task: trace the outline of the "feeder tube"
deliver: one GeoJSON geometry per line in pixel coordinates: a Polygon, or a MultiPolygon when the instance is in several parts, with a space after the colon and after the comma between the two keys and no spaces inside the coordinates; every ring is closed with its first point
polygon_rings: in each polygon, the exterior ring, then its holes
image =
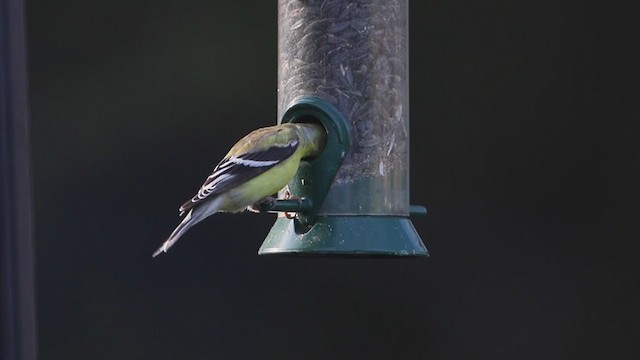
{"type": "Polygon", "coordinates": [[[409,127],[408,58],[408,0],[279,0],[278,19],[279,56],[278,71],[278,115],[280,119],[297,99],[305,97],[316,97],[333,105],[348,123],[351,145],[345,158],[320,209],[319,215],[376,215],[409,216],[409,127]]]}

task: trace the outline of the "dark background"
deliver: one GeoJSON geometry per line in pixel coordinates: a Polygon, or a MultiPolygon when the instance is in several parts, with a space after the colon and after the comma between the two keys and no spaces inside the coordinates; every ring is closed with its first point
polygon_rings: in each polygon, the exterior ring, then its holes
{"type": "Polygon", "coordinates": [[[427,260],[397,260],[301,259],[260,257],[255,254],[275,218],[250,214],[215,216],[192,230],[169,254],[152,260],[151,254],[178,222],[176,208],[193,193],[231,144],[250,130],[276,122],[276,64],[277,24],[276,1],[230,1],[32,0],[27,2],[36,218],[39,348],[41,359],[199,359],[203,358],[328,359],[380,358],[413,359],[637,359],[640,320],[634,246],[638,240],[636,190],[640,171],[640,99],[636,74],[638,35],[631,9],[597,1],[411,1],[411,57],[412,203],[428,205],[430,214],[413,222],[433,255],[427,260]]]}

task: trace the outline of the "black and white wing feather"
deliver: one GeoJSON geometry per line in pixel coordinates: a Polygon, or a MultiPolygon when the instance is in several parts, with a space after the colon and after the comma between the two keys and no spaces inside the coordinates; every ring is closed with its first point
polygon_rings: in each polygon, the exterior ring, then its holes
{"type": "Polygon", "coordinates": [[[274,167],[294,154],[299,144],[299,140],[296,138],[285,144],[279,145],[273,145],[263,150],[245,153],[238,155],[225,157],[215,168],[212,173],[206,180],[193,198],[182,205],[179,210],[181,215],[190,209],[211,198],[250,180],[274,167]]]}

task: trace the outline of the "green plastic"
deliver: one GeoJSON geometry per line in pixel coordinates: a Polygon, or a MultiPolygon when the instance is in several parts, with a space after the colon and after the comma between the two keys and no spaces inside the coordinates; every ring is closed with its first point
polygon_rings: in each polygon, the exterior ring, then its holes
{"type": "Polygon", "coordinates": [[[321,209],[324,200],[331,187],[333,180],[349,149],[350,143],[347,124],[340,113],[330,103],[315,97],[302,97],[293,102],[283,116],[281,123],[296,122],[320,122],[325,128],[327,132],[327,142],[321,155],[311,161],[302,161],[296,175],[288,186],[291,195],[301,198],[307,198],[311,200],[311,207],[303,213],[299,213],[298,217],[301,223],[306,226],[312,226],[315,217],[321,209]]]}
{"type": "Polygon", "coordinates": [[[426,216],[428,211],[426,207],[419,205],[410,205],[410,216],[426,216]]]}
{"type": "Polygon", "coordinates": [[[279,217],[261,247],[258,253],[262,255],[327,256],[336,257],[420,257],[429,256],[428,252],[412,223],[408,218],[391,216],[318,216],[314,225],[307,231],[306,227],[301,227],[297,220],[279,217]]]}
{"type": "Polygon", "coordinates": [[[278,199],[272,204],[261,210],[261,211],[272,212],[287,212],[306,213],[312,210],[312,203],[310,199],[306,198],[301,198],[296,200],[288,199],[278,199]]]}
{"type": "MultiPolygon", "coordinates": [[[[303,161],[295,177],[288,185],[290,195],[300,200],[278,200],[267,210],[295,212],[295,219],[279,216],[258,252],[263,255],[327,256],[338,257],[369,257],[373,256],[396,257],[423,257],[429,255],[416,230],[407,216],[374,216],[361,214],[339,215],[321,214],[322,204],[349,149],[350,141],[348,127],[343,117],[332,105],[321,99],[314,97],[302,97],[292,103],[280,122],[320,122],[327,131],[327,144],[321,155],[311,161],[303,161]]],[[[426,208],[414,205],[409,208],[412,215],[426,215],[426,208]]]]}
{"type": "MultiPolygon", "coordinates": [[[[297,200],[288,200],[278,199],[272,204],[265,207],[262,211],[273,212],[306,212],[310,211],[312,204],[311,200],[307,198],[301,198],[297,200]]],[[[419,205],[410,205],[410,216],[426,216],[428,211],[426,207],[419,205]]]]}

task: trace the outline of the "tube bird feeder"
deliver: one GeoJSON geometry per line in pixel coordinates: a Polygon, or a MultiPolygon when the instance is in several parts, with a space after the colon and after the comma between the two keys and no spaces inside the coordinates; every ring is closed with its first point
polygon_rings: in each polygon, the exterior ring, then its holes
{"type": "MultiPolygon", "coordinates": [[[[304,163],[281,197],[290,196],[299,200],[295,217],[280,214],[258,253],[267,254],[350,256],[428,256],[427,250],[408,217],[413,213],[425,213],[427,209],[409,204],[409,85],[408,58],[408,0],[278,0],[278,42],[279,50],[278,73],[278,117],[280,122],[320,122],[327,131],[327,145],[320,157],[304,163]]],[[[285,201],[274,206],[273,210],[286,210],[285,201]]]]}

